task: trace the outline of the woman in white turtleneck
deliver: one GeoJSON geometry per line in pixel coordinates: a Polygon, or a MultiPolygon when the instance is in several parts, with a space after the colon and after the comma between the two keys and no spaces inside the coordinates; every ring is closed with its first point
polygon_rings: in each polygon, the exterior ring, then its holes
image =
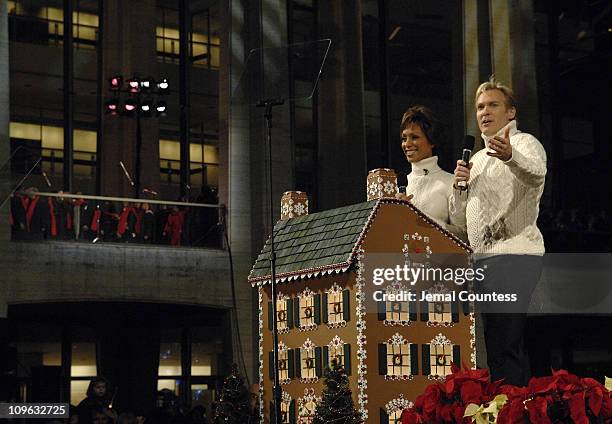
{"type": "Polygon", "coordinates": [[[438,164],[438,157],[433,155],[433,150],[436,142],[437,130],[432,112],[428,108],[421,106],[410,107],[404,114],[401,123],[401,147],[411,165],[412,169],[407,178],[406,195],[398,195],[398,197],[410,201],[419,209],[433,219],[444,228],[465,240],[465,232],[459,227],[450,224],[448,206],[454,180],[453,174],[443,171],[438,164]]]}

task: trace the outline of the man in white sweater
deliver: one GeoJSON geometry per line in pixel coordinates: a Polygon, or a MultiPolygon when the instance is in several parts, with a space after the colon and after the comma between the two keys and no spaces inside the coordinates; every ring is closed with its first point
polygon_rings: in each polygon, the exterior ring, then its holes
{"type": "Polygon", "coordinates": [[[503,378],[508,384],[525,385],[530,377],[529,365],[523,339],[527,311],[532,293],[540,277],[542,266],[541,257],[544,253],[544,242],[536,223],[539,211],[539,202],[543,191],[546,172],[546,154],[544,148],[534,136],[519,131],[516,126],[516,104],[511,90],[498,82],[493,78],[480,85],[475,96],[476,116],[486,147],[474,155],[470,165],[458,160],[455,172],[455,182],[449,205],[450,222],[466,229],[478,268],[485,268],[485,278],[478,290],[486,293],[517,294],[516,302],[481,304],[489,369],[494,380],[503,378]],[[456,189],[458,181],[467,181],[468,189],[464,191],[456,189]]]}

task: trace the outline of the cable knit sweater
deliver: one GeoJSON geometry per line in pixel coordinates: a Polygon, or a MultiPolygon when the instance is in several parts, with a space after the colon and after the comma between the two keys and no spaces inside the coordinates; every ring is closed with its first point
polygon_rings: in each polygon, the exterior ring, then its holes
{"type": "MultiPolygon", "coordinates": [[[[451,223],[466,229],[470,244],[477,258],[503,254],[521,254],[544,255],[543,236],[535,224],[539,213],[539,202],[543,192],[546,172],[546,153],[540,142],[532,135],[520,132],[516,127],[516,121],[511,121],[508,125],[500,130],[496,135],[503,136],[506,127],[510,127],[510,143],[512,147],[512,158],[505,162],[485,154],[488,149],[482,149],[473,156],[467,191],[452,190],[449,208],[451,223]]],[[[482,134],[486,147],[490,138],[482,134]]]]}
{"type": "Polygon", "coordinates": [[[466,235],[464,230],[460,227],[450,223],[449,214],[449,198],[452,192],[453,175],[444,171],[438,166],[438,156],[433,156],[412,164],[412,169],[410,173],[407,177],[407,183],[406,194],[414,196],[411,201],[416,207],[433,219],[441,226],[466,241],[466,235]]]}

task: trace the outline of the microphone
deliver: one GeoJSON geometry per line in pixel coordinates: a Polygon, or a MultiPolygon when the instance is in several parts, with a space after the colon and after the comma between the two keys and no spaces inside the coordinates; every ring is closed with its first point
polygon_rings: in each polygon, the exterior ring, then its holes
{"type": "MultiPolygon", "coordinates": [[[[461,160],[467,165],[469,164],[470,157],[475,144],[475,138],[470,135],[465,135],[464,142],[461,160]]],[[[457,188],[462,191],[467,190],[467,181],[458,181],[457,184],[457,188]]]]}

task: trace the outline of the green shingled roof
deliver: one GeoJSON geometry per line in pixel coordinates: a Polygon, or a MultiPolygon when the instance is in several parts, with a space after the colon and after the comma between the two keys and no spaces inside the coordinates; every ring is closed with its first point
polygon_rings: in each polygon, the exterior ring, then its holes
{"type": "MultiPolygon", "coordinates": [[[[347,264],[359,236],[362,232],[375,205],[377,200],[370,201],[307,215],[283,221],[278,221],[274,227],[276,260],[276,274],[277,278],[313,269],[328,268],[341,264],[347,264]]],[[[269,259],[270,245],[269,238],[257,259],[249,276],[249,281],[258,281],[270,278],[270,263],[269,259]]]]}

